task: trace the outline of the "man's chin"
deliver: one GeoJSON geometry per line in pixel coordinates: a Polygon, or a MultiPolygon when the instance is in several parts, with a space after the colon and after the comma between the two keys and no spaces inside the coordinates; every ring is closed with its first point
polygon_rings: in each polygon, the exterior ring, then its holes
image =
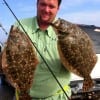
{"type": "Polygon", "coordinates": [[[41,19],[44,21],[49,21],[51,19],[48,17],[42,17],[41,19]]]}
{"type": "Polygon", "coordinates": [[[50,23],[50,20],[42,20],[42,22],[46,23],[50,23]]]}

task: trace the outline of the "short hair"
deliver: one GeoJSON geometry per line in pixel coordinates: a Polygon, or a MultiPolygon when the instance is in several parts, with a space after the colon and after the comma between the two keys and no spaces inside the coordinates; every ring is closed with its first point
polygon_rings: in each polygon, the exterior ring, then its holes
{"type": "Polygon", "coordinates": [[[60,6],[60,5],[62,1],[63,0],[58,0],[58,6],[60,6]]]}
{"type": "MultiPolygon", "coordinates": [[[[58,0],[58,6],[60,6],[60,5],[62,1],[63,0],[58,0]]],[[[39,0],[36,1],[38,2],[39,0]]]]}

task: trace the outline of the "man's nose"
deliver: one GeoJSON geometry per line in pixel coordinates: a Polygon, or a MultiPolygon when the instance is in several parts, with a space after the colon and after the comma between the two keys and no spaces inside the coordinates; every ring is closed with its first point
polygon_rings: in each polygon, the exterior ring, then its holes
{"type": "Polygon", "coordinates": [[[45,8],[46,13],[47,12],[51,11],[50,10],[50,9],[47,5],[45,8]]]}

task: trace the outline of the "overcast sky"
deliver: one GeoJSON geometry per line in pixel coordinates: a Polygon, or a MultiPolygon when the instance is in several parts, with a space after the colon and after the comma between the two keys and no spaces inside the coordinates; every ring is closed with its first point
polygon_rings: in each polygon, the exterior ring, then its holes
{"type": "MultiPolygon", "coordinates": [[[[100,26],[100,0],[62,0],[62,3],[58,14],[57,17],[60,17],[65,19],[74,23],[81,24],[93,25],[100,26]]],[[[20,1],[16,0],[6,0],[10,7],[18,18],[19,19],[29,17],[35,16],[36,14],[36,0],[18,0],[20,1]]],[[[0,22],[7,31],[8,31],[11,25],[16,21],[15,19],[9,10],[4,3],[3,0],[0,0],[0,22]]],[[[0,41],[4,41],[7,36],[3,33],[1,29],[0,30],[0,41]]]]}

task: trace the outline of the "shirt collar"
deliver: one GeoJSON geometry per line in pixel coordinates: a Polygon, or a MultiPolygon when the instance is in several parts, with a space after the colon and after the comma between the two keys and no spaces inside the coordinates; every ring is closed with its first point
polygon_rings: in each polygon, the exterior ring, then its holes
{"type": "Polygon", "coordinates": [[[33,33],[37,32],[39,29],[39,27],[37,22],[37,18],[36,15],[33,19],[33,24],[34,30],[33,28],[33,33]]]}
{"type": "MultiPolygon", "coordinates": [[[[49,26],[47,29],[48,36],[52,38],[52,39],[56,39],[57,38],[54,30],[52,26],[49,26]]],[[[55,18],[53,22],[57,20],[57,18],[55,18]]]]}
{"type": "MultiPolygon", "coordinates": [[[[56,35],[54,30],[52,26],[49,26],[46,31],[47,35],[53,39],[56,39],[56,35]]],[[[40,30],[38,25],[37,18],[38,17],[34,17],[33,22],[34,28],[33,33],[34,33],[40,30]]],[[[54,22],[56,20],[55,18],[54,22]]]]}

